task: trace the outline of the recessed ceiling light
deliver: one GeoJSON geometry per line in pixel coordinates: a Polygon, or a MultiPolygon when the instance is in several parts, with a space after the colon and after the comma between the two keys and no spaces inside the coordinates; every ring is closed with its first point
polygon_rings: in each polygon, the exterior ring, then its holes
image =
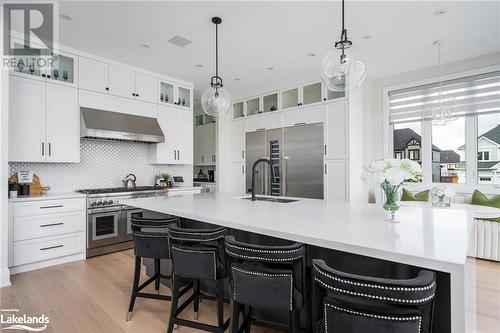
{"type": "Polygon", "coordinates": [[[237,77],[233,79],[236,81],[240,81],[243,79],[241,78],[237,77]]]}
{"type": "Polygon", "coordinates": [[[308,53],[307,56],[310,57],[314,57],[317,55],[314,53],[308,53]]]}
{"type": "Polygon", "coordinates": [[[149,48],[151,47],[147,44],[142,43],[138,45],[140,46],[138,47],[145,48],[149,48]]]}
{"type": "Polygon", "coordinates": [[[439,16],[443,15],[447,13],[447,10],[445,9],[439,9],[433,12],[434,17],[435,16],[439,16]]]}
{"type": "Polygon", "coordinates": [[[361,38],[365,40],[371,39],[373,37],[370,35],[362,35],[361,38]]]}
{"type": "Polygon", "coordinates": [[[274,70],[276,68],[274,67],[270,66],[272,67],[267,67],[266,69],[270,71],[274,70]]]}
{"type": "Polygon", "coordinates": [[[196,64],[195,67],[202,68],[203,66],[203,64],[196,64]]]}
{"type": "Polygon", "coordinates": [[[181,36],[177,35],[176,35],[169,40],[169,42],[180,47],[184,47],[193,42],[181,36]]]}
{"type": "Polygon", "coordinates": [[[59,17],[64,20],[71,21],[73,20],[72,17],[66,14],[60,14],[59,17]]]}

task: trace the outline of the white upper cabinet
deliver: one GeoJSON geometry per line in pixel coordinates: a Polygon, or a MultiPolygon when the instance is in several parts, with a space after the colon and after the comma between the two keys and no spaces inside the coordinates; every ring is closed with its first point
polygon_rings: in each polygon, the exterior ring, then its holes
{"type": "Polygon", "coordinates": [[[177,109],[177,164],[193,164],[193,113],[189,111],[177,109]]]}
{"type": "Polygon", "coordinates": [[[109,91],[108,76],[108,64],[91,59],[82,57],[79,57],[79,88],[93,91],[97,92],[106,93],[109,91]]]}
{"type": "Polygon", "coordinates": [[[44,81],[10,75],[9,98],[9,161],[30,162],[45,162],[45,85],[44,81]]]}
{"type": "Polygon", "coordinates": [[[246,112],[247,116],[249,116],[257,114],[262,113],[261,98],[259,97],[254,97],[256,98],[252,98],[246,101],[246,112]]]}
{"type": "Polygon", "coordinates": [[[282,110],[287,109],[296,108],[300,106],[299,97],[299,89],[298,87],[294,87],[282,91],[281,95],[282,103],[282,110]]]}
{"type": "Polygon", "coordinates": [[[313,83],[304,85],[301,86],[301,100],[300,104],[306,106],[304,105],[308,105],[322,102],[322,87],[321,82],[317,82],[313,83]]]}
{"type": "Polygon", "coordinates": [[[236,162],[245,163],[245,120],[241,119],[232,123],[231,130],[231,162],[236,162]]]}
{"type": "Polygon", "coordinates": [[[158,81],[155,77],[139,73],[135,73],[135,90],[136,98],[140,100],[152,103],[157,103],[158,81]]]}
{"type": "Polygon", "coordinates": [[[180,86],[176,86],[176,100],[175,104],[182,108],[187,109],[191,109],[192,103],[192,88],[180,86]]]}
{"type": "Polygon", "coordinates": [[[323,122],[323,105],[319,104],[320,105],[313,105],[305,107],[301,107],[297,109],[288,110],[281,113],[281,127],[287,127],[301,125],[317,123],[323,122]]]}
{"type": "Polygon", "coordinates": [[[348,124],[347,105],[345,101],[338,101],[334,102],[329,102],[325,104],[325,159],[344,159],[348,157],[348,124]]]}
{"type": "Polygon", "coordinates": [[[280,128],[280,117],[278,113],[267,113],[259,116],[251,117],[246,119],[246,132],[250,132],[268,129],[280,128]]]}
{"type": "Polygon", "coordinates": [[[47,162],[79,162],[80,158],[80,118],[78,104],[78,94],[77,89],[56,84],[51,83],[47,83],[46,88],[46,142],[47,146],[46,156],[47,162]]]}
{"type": "Polygon", "coordinates": [[[9,161],[38,162],[80,162],[80,119],[78,107],[78,93],[76,88],[53,82],[46,82],[11,75],[10,80],[10,96],[9,101],[10,105],[9,134],[9,161]]]}
{"type": "Polygon", "coordinates": [[[110,94],[117,96],[132,98],[136,98],[135,87],[135,72],[131,70],[126,69],[112,65],[109,65],[109,89],[110,94]]]}
{"type": "Polygon", "coordinates": [[[241,101],[233,104],[233,119],[237,119],[245,116],[244,107],[245,102],[241,101]]]}

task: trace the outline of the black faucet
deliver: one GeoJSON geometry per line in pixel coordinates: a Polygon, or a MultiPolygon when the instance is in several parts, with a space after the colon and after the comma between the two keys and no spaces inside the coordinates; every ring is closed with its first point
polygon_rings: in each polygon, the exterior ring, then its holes
{"type": "Polygon", "coordinates": [[[272,178],[273,182],[275,182],[275,175],[273,165],[271,160],[265,158],[261,158],[257,160],[253,164],[252,168],[251,187],[251,191],[252,195],[251,197],[251,201],[256,201],[255,190],[255,170],[257,165],[262,162],[269,164],[271,170],[272,178]]]}

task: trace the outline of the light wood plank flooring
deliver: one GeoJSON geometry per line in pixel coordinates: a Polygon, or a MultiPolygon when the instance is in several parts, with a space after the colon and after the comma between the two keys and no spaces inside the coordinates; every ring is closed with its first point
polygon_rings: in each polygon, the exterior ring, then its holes
{"type": "MultiPolygon", "coordinates": [[[[107,332],[165,332],[170,310],[170,302],[166,302],[137,298],[131,322],[125,321],[130,295],[130,290],[133,278],[133,252],[129,250],[93,258],[86,260],[33,271],[12,276],[12,286],[0,289],[0,308],[18,308],[20,312],[29,315],[45,314],[50,317],[49,332],[107,332]]],[[[500,263],[477,260],[477,332],[500,332],[500,263]]],[[[215,324],[215,308],[212,302],[204,300],[200,308],[200,321],[215,324]]],[[[194,332],[194,329],[179,327],[175,333],[194,332]]],[[[185,311],[185,318],[192,319],[192,306],[185,311]]],[[[271,330],[252,328],[252,332],[271,332],[271,330]]],[[[162,286],[161,293],[169,294],[169,289],[162,286]]],[[[226,305],[226,318],[229,314],[229,309],[226,305]]],[[[150,287],[148,291],[155,289],[150,287]]]]}

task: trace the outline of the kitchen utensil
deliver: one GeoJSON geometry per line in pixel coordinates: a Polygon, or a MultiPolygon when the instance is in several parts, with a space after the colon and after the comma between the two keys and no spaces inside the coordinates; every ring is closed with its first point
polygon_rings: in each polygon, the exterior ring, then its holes
{"type": "Polygon", "coordinates": [[[63,78],[66,82],[68,78],[68,72],[67,71],[63,71],[63,78]]]}
{"type": "Polygon", "coordinates": [[[59,76],[59,71],[58,69],[54,69],[53,72],[53,77],[57,80],[59,76]]]}
{"type": "MultiPolygon", "coordinates": [[[[42,195],[44,194],[51,189],[49,186],[41,186],[41,182],[39,177],[35,173],[33,176],[33,182],[28,185],[30,185],[29,190],[29,194],[32,195],[42,195]]],[[[18,181],[17,175],[13,175],[9,178],[9,182],[15,183],[19,182],[18,181]]]]}
{"type": "Polygon", "coordinates": [[[129,188],[135,188],[136,186],[136,176],[133,174],[129,174],[123,179],[124,187],[129,188]]]}

